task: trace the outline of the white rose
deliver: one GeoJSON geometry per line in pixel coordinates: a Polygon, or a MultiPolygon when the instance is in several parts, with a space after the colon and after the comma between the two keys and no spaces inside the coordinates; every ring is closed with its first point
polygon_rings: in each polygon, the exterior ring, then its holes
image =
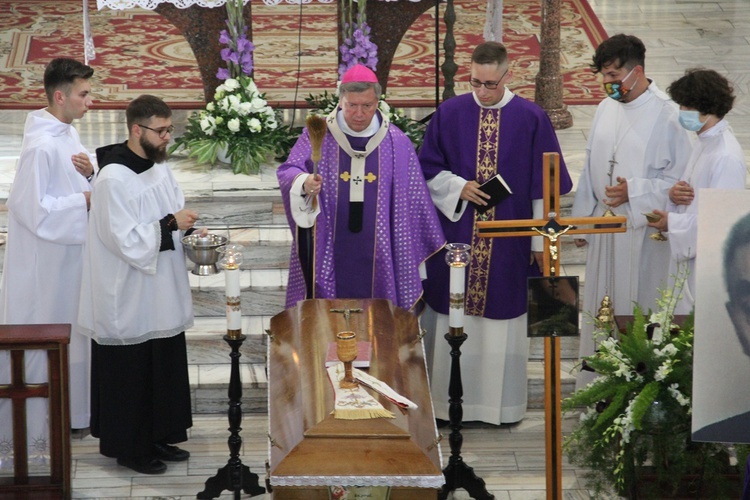
{"type": "Polygon", "coordinates": [[[231,78],[228,78],[223,84],[223,86],[227,89],[225,90],[232,91],[238,89],[240,86],[239,82],[235,79],[231,78]]]}
{"type": "Polygon", "coordinates": [[[243,102],[239,104],[238,112],[241,116],[245,116],[249,114],[252,110],[252,106],[251,103],[247,102],[243,102]]]}
{"type": "Polygon", "coordinates": [[[225,97],[219,101],[218,104],[220,108],[224,111],[229,111],[230,105],[229,106],[229,101],[227,97],[225,97]]]}
{"type": "Polygon", "coordinates": [[[227,126],[230,131],[234,133],[238,132],[240,129],[240,120],[237,118],[232,118],[227,122],[227,126]]]}
{"type": "Polygon", "coordinates": [[[256,118],[250,118],[252,119],[248,120],[248,125],[252,133],[253,132],[260,132],[261,130],[261,122],[256,118]]]}
{"type": "Polygon", "coordinates": [[[266,105],[267,104],[265,100],[260,98],[261,97],[254,97],[251,102],[252,106],[255,110],[261,111],[266,105]]]}
{"type": "Polygon", "coordinates": [[[270,121],[266,124],[266,125],[268,129],[273,130],[277,128],[277,122],[274,120],[270,121]]]}
{"type": "Polygon", "coordinates": [[[381,113],[388,115],[390,112],[390,106],[384,100],[380,100],[379,102],[379,106],[378,106],[381,113]]]}
{"type": "Polygon", "coordinates": [[[215,110],[215,104],[212,102],[211,102],[206,105],[206,110],[212,112],[215,110]]]}
{"type": "Polygon", "coordinates": [[[255,81],[251,79],[246,87],[246,92],[250,95],[257,92],[258,90],[256,84],[253,82],[255,81]]]}
{"type": "Polygon", "coordinates": [[[210,136],[214,134],[215,128],[215,120],[213,116],[206,114],[201,118],[199,123],[202,131],[210,136]]]}
{"type": "Polygon", "coordinates": [[[229,105],[231,109],[234,112],[238,112],[241,101],[239,96],[235,95],[231,95],[229,96],[228,97],[229,105]]]}

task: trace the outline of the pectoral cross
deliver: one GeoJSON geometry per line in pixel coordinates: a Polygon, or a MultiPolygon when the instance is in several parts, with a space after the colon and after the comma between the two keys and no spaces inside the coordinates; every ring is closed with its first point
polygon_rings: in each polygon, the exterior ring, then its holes
{"type": "Polygon", "coordinates": [[[612,184],[613,173],[615,168],[615,167],[618,163],[615,158],[615,153],[613,153],[611,160],[609,160],[610,167],[608,173],[610,187],[612,184]]]}
{"type": "MultiPolygon", "coordinates": [[[[569,218],[560,218],[559,154],[555,153],[545,153],[543,162],[544,174],[543,191],[544,211],[549,219],[508,220],[504,221],[478,221],[477,225],[479,237],[544,236],[544,276],[551,277],[556,276],[558,271],[557,261],[559,253],[559,236],[566,234],[584,234],[626,232],[626,218],[621,216],[569,218]]],[[[547,489],[547,499],[562,500],[562,456],[560,390],[560,350],[557,336],[545,337],[545,418],[547,489]]]]}

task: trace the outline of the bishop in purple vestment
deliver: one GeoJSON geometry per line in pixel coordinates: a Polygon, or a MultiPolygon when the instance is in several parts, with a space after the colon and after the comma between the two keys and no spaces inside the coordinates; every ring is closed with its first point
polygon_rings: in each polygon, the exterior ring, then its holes
{"type": "Polygon", "coordinates": [[[305,129],[277,174],[289,224],[295,237],[291,257],[286,306],[291,307],[304,298],[384,298],[407,310],[413,309],[423,294],[420,265],[444,245],[445,240],[411,141],[378,110],[380,87],[373,72],[360,65],[345,74],[340,88],[341,106],[326,117],[327,131],[322,142],[321,159],[314,174],[311,156],[312,148],[309,131],[305,129]],[[307,292],[303,259],[311,267],[312,297],[307,292]],[[300,258],[299,246],[310,246],[306,258],[300,258]]]}

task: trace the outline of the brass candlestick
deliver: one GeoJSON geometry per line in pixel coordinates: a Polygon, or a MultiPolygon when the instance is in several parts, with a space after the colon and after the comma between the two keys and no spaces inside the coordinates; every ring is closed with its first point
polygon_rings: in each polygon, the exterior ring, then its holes
{"type": "Polygon", "coordinates": [[[357,345],[356,334],[351,331],[344,331],[336,334],[337,342],[337,353],[338,357],[344,364],[345,372],[344,377],[340,382],[340,387],[346,389],[352,389],[358,386],[357,382],[352,373],[352,362],[357,358],[357,345]]]}

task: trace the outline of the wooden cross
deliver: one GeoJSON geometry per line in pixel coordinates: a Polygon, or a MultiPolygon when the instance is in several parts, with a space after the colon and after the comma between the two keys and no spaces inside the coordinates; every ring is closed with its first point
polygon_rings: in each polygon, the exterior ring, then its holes
{"type": "MultiPolygon", "coordinates": [[[[478,221],[477,225],[479,237],[544,236],[544,277],[554,277],[558,274],[559,236],[563,235],[626,232],[626,218],[621,216],[567,218],[560,217],[560,190],[559,179],[560,161],[558,153],[545,153],[543,162],[544,174],[543,191],[544,211],[549,219],[530,219],[499,221],[478,221]]],[[[545,424],[546,446],[546,471],[547,499],[562,500],[562,454],[560,392],[560,347],[555,336],[545,337],[545,424]]]]}

